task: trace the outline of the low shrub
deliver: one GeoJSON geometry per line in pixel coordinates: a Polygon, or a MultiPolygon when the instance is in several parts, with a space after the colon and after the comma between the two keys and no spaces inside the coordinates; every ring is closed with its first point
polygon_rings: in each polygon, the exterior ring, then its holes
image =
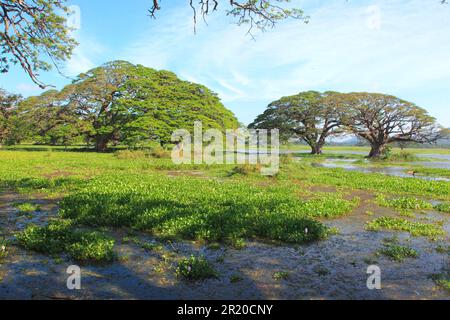
{"type": "Polygon", "coordinates": [[[259,173],[261,170],[261,165],[259,164],[243,164],[245,165],[240,165],[236,166],[229,172],[229,176],[240,175],[244,175],[244,176],[248,175],[252,173],[259,173]]]}
{"type": "Polygon", "coordinates": [[[18,242],[26,249],[51,255],[66,253],[74,260],[82,262],[110,262],[114,259],[115,255],[113,251],[114,244],[114,240],[101,233],[88,231],[76,230],[71,220],[59,220],[50,222],[48,226],[42,227],[33,224],[29,225],[26,229],[17,235],[18,242]]]}
{"type": "Polygon", "coordinates": [[[188,280],[196,281],[211,278],[217,278],[218,274],[212,265],[207,261],[205,257],[201,256],[192,256],[189,258],[185,258],[179,261],[178,265],[176,269],[176,275],[181,278],[188,280]]]}
{"type": "Polygon", "coordinates": [[[120,150],[114,153],[114,155],[119,159],[139,159],[146,158],[147,156],[147,155],[144,151],[138,150],[120,150]]]}
{"type": "Polygon", "coordinates": [[[155,146],[157,147],[152,148],[150,154],[153,158],[157,158],[161,159],[166,158],[170,158],[171,156],[171,152],[159,146],[155,146]]]}

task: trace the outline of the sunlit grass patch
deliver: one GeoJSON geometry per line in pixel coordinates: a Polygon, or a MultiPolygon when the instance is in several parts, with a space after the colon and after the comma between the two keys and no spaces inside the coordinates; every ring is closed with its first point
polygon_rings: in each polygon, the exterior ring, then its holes
{"type": "Polygon", "coordinates": [[[113,251],[114,244],[114,240],[101,233],[90,231],[76,230],[73,224],[69,219],[64,221],[52,221],[47,227],[41,227],[34,225],[30,225],[22,232],[17,235],[18,243],[29,250],[51,255],[66,253],[74,260],[82,262],[110,262],[114,259],[115,255],[113,251]]]}
{"type": "Polygon", "coordinates": [[[431,224],[427,224],[415,222],[411,222],[405,219],[399,218],[385,217],[381,217],[370,222],[366,226],[367,230],[374,231],[387,230],[402,231],[410,233],[413,236],[423,236],[435,239],[441,236],[445,235],[444,230],[440,227],[431,224]]]}
{"type": "Polygon", "coordinates": [[[16,203],[13,205],[17,210],[18,208],[19,213],[23,213],[24,214],[36,212],[41,210],[41,207],[38,205],[31,203],[16,203]]]}
{"type": "Polygon", "coordinates": [[[442,181],[431,181],[420,179],[415,179],[396,177],[379,174],[372,174],[349,171],[339,168],[334,169],[320,168],[311,168],[303,170],[298,169],[294,164],[289,167],[289,173],[290,177],[306,182],[314,184],[327,185],[384,193],[389,193],[403,195],[412,195],[428,197],[435,199],[439,199],[448,200],[450,193],[450,182],[442,181]]]}
{"type": "Polygon", "coordinates": [[[186,280],[190,280],[195,281],[202,280],[210,278],[217,278],[218,274],[212,265],[207,261],[205,257],[201,256],[191,256],[191,257],[180,260],[176,269],[176,274],[177,276],[186,280]]]}
{"type": "Polygon", "coordinates": [[[415,197],[407,196],[391,199],[386,199],[386,197],[380,194],[377,198],[377,203],[382,206],[396,209],[401,210],[429,210],[433,209],[433,205],[430,202],[419,199],[415,197]]]}
{"type": "Polygon", "coordinates": [[[148,232],[163,238],[174,238],[226,242],[233,243],[233,239],[241,239],[257,237],[287,242],[302,243],[326,238],[329,230],[326,226],[313,219],[337,217],[350,212],[357,205],[357,200],[348,201],[337,195],[321,195],[314,199],[304,200],[298,198],[295,186],[289,184],[272,186],[267,188],[255,186],[249,183],[238,181],[223,182],[189,177],[168,177],[161,175],[112,175],[96,179],[83,190],[66,197],[61,203],[63,217],[75,219],[79,223],[94,226],[128,227],[148,232]]]}

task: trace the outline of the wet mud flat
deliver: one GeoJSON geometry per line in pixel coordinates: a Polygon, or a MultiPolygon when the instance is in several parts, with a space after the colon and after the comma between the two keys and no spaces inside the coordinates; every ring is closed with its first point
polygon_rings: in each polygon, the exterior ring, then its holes
{"type": "MultiPolygon", "coordinates": [[[[8,246],[8,256],[0,261],[0,299],[240,299],[450,299],[450,294],[437,286],[430,276],[449,269],[449,253],[439,253],[435,248],[449,245],[450,224],[448,214],[433,212],[416,214],[417,221],[442,222],[447,233],[444,239],[434,241],[421,237],[412,237],[405,233],[365,231],[365,223],[380,216],[399,215],[392,210],[375,206],[368,197],[353,213],[342,218],[324,221],[327,225],[339,228],[339,233],[326,240],[305,245],[270,244],[259,241],[248,241],[245,248],[238,250],[223,246],[214,249],[197,242],[165,242],[157,249],[147,250],[136,244],[125,239],[129,234],[123,230],[108,230],[116,240],[115,248],[118,258],[114,263],[107,265],[81,265],[81,290],[68,290],[66,284],[69,276],[66,272],[68,266],[78,264],[64,257],[50,257],[25,250],[14,244],[8,246]],[[178,260],[193,255],[205,255],[218,272],[218,278],[195,282],[186,281],[176,277],[175,270],[178,260]],[[375,254],[383,245],[385,239],[398,235],[399,242],[415,249],[419,254],[418,258],[397,262],[375,254]],[[367,269],[369,265],[378,265],[381,270],[382,290],[368,290],[367,285],[367,269]],[[282,279],[273,275],[284,273],[282,279]],[[368,211],[375,212],[370,217],[368,211]]],[[[3,192],[0,197],[0,238],[14,239],[14,233],[20,231],[29,223],[46,224],[49,217],[57,215],[58,208],[56,200],[28,199],[11,192],[3,192]],[[24,201],[40,204],[42,210],[27,216],[19,215],[13,203],[24,201]]],[[[155,243],[155,239],[141,233],[132,235],[142,242],[155,243]]]]}

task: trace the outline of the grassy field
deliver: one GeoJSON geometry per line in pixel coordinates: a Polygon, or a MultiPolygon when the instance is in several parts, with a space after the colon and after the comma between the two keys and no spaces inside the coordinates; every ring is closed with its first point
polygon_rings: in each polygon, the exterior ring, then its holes
{"type": "MultiPolygon", "coordinates": [[[[360,203],[357,191],[373,192],[388,197],[404,197],[396,201],[383,199],[383,204],[390,207],[419,205],[425,209],[433,209],[429,200],[439,200],[445,202],[439,206],[447,209],[446,202],[450,201],[450,183],[442,181],[432,181],[391,177],[379,174],[367,174],[336,169],[317,168],[311,165],[316,159],[308,156],[296,162],[290,157],[283,158],[280,173],[272,177],[261,176],[254,166],[212,165],[174,165],[170,159],[152,157],[143,152],[123,152],[102,154],[81,152],[58,152],[0,151],[0,187],[44,198],[60,198],[60,216],[46,227],[31,225],[18,236],[19,243],[28,249],[51,254],[65,252],[75,259],[89,261],[110,261],[113,257],[113,241],[100,231],[103,227],[122,228],[145,232],[162,240],[194,240],[212,243],[219,242],[236,247],[246,239],[256,239],[298,244],[325,239],[335,231],[324,224],[324,220],[349,215],[360,203]],[[337,191],[328,192],[330,187],[337,191]]],[[[392,226],[400,230],[413,230],[413,234],[442,235],[437,227],[420,232],[422,225],[410,225],[404,221],[378,220],[369,225],[373,230],[392,226]]],[[[30,205],[20,204],[21,210],[30,211],[30,205]]]]}

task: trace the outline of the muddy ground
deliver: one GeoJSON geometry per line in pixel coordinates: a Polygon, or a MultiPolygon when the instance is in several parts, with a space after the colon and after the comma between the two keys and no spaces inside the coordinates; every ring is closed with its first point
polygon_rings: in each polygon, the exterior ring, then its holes
{"type": "MultiPolygon", "coordinates": [[[[278,245],[252,241],[247,242],[246,248],[239,250],[224,247],[214,250],[194,242],[164,243],[163,249],[148,251],[135,244],[122,241],[128,232],[121,230],[110,230],[111,234],[116,238],[117,262],[107,266],[81,266],[82,275],[81,290],[67,290],[67,267],[76,263],[65,258],[51,257],[27,251],[15,245],[8,246],[8,256],[0,262],[0,299],[450,299],[450,295],[435,284],[430,275],[440,273],[449,268],[449,253],[437,253],[438,245],[449,246],[450,225],[448,214],[433,212],[416,214],[416,221],[429,222],[442,221],[447,234],[446,239],[434,242],[424,238],[414,238],[404,233],[397,233],[402,244],[406,244],[417,250],[420,255],[418,259],[409,259],[402,263],[394,262],[383,256],[375,256],[376,251],[383,246],[383,240],[395,234],[390,232],[371,232],[365,230],[365,223],[382,215],[399,216],[394,211],[376,206],[372,200],[372,195],[360,195],[363,200],[360,207],[348,216],[339,219],[324,221],[328,225],[337,227],[341,232],[327,240],[306,245],[278,245]],[[192,254],[202,254],[213,263],[219,274],[219,278],[194,283],[177,279],[175,272],[176,263],[180,258],[192,254]],[[367,277],[367,267],[371,264],[377,264],[381,269],[382,290],[369,290],[366,285],[367,277]],[[288,279],[275,280],[273,276],[275,272],[288,272],[288,279]]],[[[21,230],[29,223],[45,224],[48,218],[57,215],[57,200],[28,199],[15,193],[5,191],[0,194],[0,236],[14,241],[14,233],[21,230]],[[41,205],[41,211],[28,215],[19,215],[13,204],[22,201],[27,201],[41,205]]],[[[155,240],[144,234],[137,234],[142,241],[151,242],[155,240]]]]}

